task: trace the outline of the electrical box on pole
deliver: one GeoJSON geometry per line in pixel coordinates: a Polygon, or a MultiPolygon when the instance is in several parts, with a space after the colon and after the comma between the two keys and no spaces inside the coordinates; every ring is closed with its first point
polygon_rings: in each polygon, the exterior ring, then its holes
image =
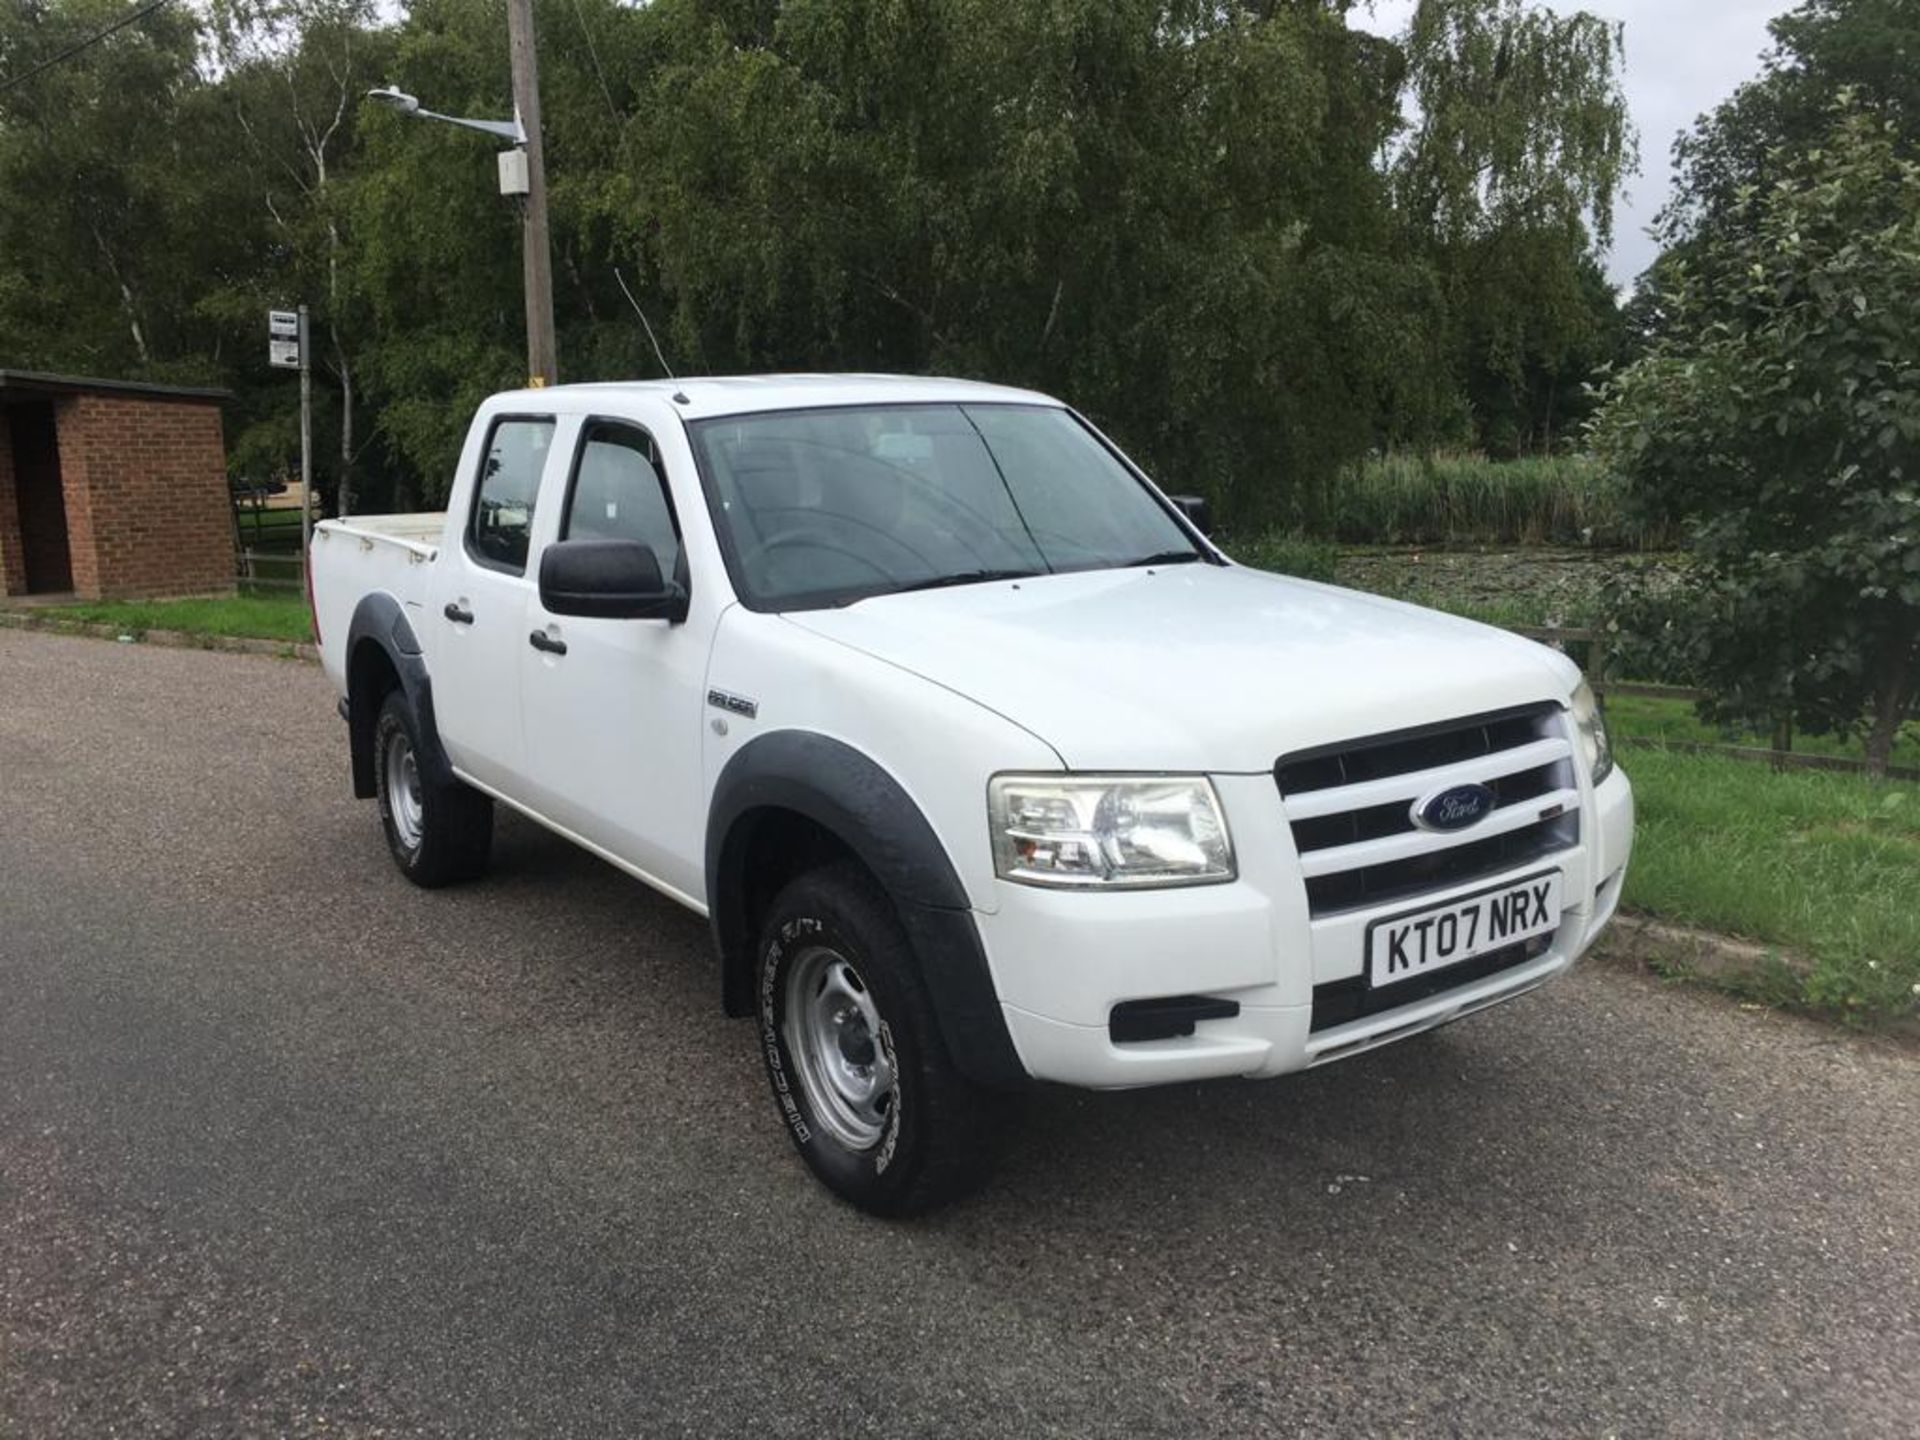
{"type": "Polygon", "coordinates": [[[531,188],[531,173],[526,149],[516,147],[498,153],[499,188],[502,195],[512,197],[523,197],[529,195],[531,188]]]}

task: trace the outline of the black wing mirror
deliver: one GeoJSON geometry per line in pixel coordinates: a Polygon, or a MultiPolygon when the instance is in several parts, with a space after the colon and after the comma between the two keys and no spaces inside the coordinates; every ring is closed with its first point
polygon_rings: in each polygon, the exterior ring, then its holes
{"type": "Polygon", "coordinates": [[[1205,497],[1194,495],[1168,495],[1168,499],[1190,524],[1203,536],[1210,536],[1212,532],[1211,508],[1205,497]]]}
{"type": "Polygon", "coordinates": [[[625,619],[656,618],[678,623],[687,617],[688,597],[685,588],[663,577],[657,556],[645,542],[622,539],[585,539],[554,542],[543,550],[539,574],[539,591],[542,605],[554,615],[625,619]]]}

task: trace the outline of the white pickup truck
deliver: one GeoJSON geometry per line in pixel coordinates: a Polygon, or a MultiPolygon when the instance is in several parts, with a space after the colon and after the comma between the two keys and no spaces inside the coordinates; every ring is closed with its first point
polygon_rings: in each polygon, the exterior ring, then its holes
{"type": "Polygon", "coordinates": [[[755,1019],[779,1117],[814,1173],[843,1198],[880,1214],[926,1209],[977,1178],[1002,1093],[1035,1080],[1113,1088],[1300,1070],[1418,1033],[1527,992],[1574,963],[1613,915],[1631,847],[1632,801],[1592,695],[1564,656],[1510,634],[1400,603],[1238,566],[1208,542],[1197,502],[1165,496],[1087,421],[1050,397],[981,383],[824,375],[571,386],[496,395],[474,417],[445,514],[365,517],[319,525],[309,567],[322,656],[348,726],[354,793],[377,800],[387,841],[403,874],[423,886],[476,878],[487,866],[493,804],[506,803],[709,919],[725,1011],[755,1019]]]}

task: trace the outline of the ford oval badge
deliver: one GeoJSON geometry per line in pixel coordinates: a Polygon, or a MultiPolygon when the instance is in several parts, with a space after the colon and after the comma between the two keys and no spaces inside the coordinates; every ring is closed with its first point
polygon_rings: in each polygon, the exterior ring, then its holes
{"type": "Polygon", "coordinates": [[[1467,783],[1448,787],[1423,797],[1414,803],[1410,813],[1413,823],[1422,830],[1446,832],[1463,830],[1481,821],[1495,808],[1495,793],[1485,784],[1467,783]]]}

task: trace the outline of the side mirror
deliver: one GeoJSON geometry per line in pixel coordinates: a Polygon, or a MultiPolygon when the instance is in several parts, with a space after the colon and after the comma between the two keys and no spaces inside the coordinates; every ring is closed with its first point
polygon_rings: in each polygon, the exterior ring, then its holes
{"type": "Polygon", "coordinates": [[[1168,495],[1168,499],[1190,524],[1204,536],[1212,536],[1212,527],[1210,505],[1204,497],[1193,495],[1168,495]]]}
{"type": "Polygon", "coordinates": [[[543,550],[539,573],[539,592],[542,605],[554,615],[624,619],[657,618],[677,623],[687,617],[688,596],[681,586],[664,578],[652,548],[640,541],[620,539],[585,539],[554,542],[543,550]]]}

